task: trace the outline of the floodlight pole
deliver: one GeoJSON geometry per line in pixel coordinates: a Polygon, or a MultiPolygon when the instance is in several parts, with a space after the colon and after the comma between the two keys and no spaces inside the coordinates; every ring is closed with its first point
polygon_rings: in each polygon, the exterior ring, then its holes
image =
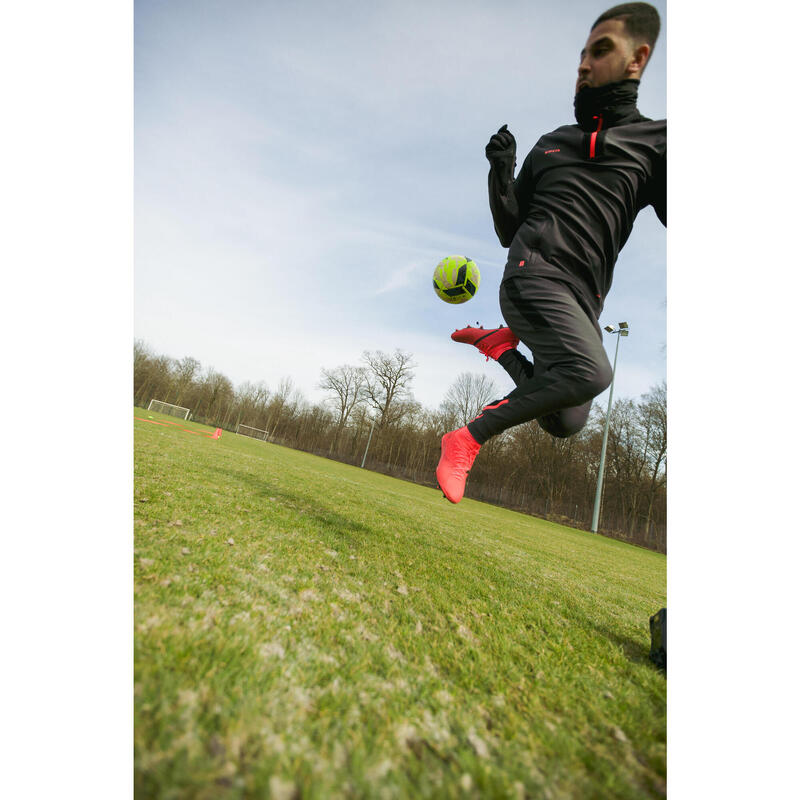
{"type": "Polygon", "coordinates": [[[596,534],[598,530],[604,473],[609,426],[612,406],[614,382],[619,344],[622,335],[628,335],[628,323],[619,323],[618,327],[610,325],[605,328],[608,332],[617,335],[617,339],[609,393],[608,408],[604,427],[598,476],[591,529],[596,534]]]}
{"type": "Polygon", "coordinates": [[[369,435],[368,440],[362,460],[361,464],[361,468],[364,468],[365,463],[372,436],[374,428],[375,422],[375,418],[373,415],[372,423],[369,435]]]}

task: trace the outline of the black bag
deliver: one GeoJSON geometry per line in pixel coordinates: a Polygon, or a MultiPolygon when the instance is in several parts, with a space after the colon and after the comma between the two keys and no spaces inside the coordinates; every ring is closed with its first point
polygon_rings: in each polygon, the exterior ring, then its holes
{"type": "Polygon", "coordinates": [[[666,671],[667,662],[666,645],[667,638],[666,617],[666,608],[662,608],[657,613],[650,617],[651,648],[649,655],[650,660],[660,669],[666,671]]]}

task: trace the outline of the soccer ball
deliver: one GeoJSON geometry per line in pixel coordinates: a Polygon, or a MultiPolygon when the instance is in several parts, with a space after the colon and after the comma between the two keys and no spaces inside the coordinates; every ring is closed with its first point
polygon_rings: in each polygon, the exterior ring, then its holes
{"type": "Polygon", "coordinates": [[[465,302],[472,298],[477,291],[480,284],[480,272],[475,262],[465,256],[455,255],[444,258],[437,266],[433,275],[433,284],[436,294],[447,303],[458,304],[465,302]]]}

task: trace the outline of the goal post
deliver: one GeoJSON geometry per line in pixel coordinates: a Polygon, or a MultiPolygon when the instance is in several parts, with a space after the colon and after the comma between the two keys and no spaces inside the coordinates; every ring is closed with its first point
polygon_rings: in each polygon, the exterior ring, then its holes
{"type": "Polygon", "coordinates": [[[261,439],[266,441],[268,436],[267,431],[250,426],[244,425],[240,423],[237,427],[236,433],[254,438],[261,439]]]}
{"type": "Polygon", "coordinates": [[[190,409],[161,401],[153,399],[151,399],[147,409],[149,411],[151,410],[168,415],[179,417],[185,420],[190,416],[190,409]]]}

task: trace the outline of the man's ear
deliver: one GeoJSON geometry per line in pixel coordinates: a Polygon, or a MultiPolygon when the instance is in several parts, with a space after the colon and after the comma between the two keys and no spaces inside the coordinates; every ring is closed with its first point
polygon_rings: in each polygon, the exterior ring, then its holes
{"type": "Polygon", "coordinates": [[[635,73],[640,74],[643,70],[649,58],[651,50],[650,44],[644,43],[635,48],[632,58],[627,67],[627,72],[631,74],[635,73]]]}

